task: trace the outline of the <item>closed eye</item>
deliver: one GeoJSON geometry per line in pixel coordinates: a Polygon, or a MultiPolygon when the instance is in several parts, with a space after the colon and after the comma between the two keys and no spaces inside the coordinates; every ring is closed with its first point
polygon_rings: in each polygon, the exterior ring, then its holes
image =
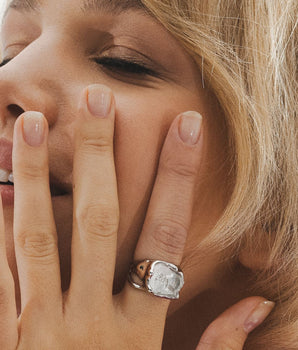
{"type": "Polygon", "coordinates": [[[141,65],[141,64],[130,59],[130,60],[120,58],[116,57],[103,57],[99,58],[94,58],[93,60],[98,64],[112,71],[129,74],[136,75],[143,75],[158,76],[158,73],[149,68],[144,65],[141,65]]]}
{"type": "MultiPolygon", "coordinates": [[[[130,60],[114,57],[102,57],[100,58],[93,58],[94,62],[113,72],[122,74],[126,74],[131,75],[136,77],[139,76],[148,76],[159,77],[159,74],[150,68],[146,67],[146,66],[134,61],[130,59],[130,60]]],[[[3,60],[0,64],[0,68],[4,66],[14,58],[8,58],[3,60]]]]}

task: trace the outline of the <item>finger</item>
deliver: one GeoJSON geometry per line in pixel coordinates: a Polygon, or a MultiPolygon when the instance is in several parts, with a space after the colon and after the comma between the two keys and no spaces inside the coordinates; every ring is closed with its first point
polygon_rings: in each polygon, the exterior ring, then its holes
{"type": "Polygon", "coordinates": [[[2,198],[0,198],[0,268],[1,272],[0,277],[0,349],[15,349],[17,345],[18,341],[17,315],[15,298],[14,283],[12,275],[9,268],[6,254],[5,241],[5,230],[3,210],[2,203],[2,198]]]}
{"type": "Polygon", "coordinates": [[[41,113],[35,112],[26,112],[16,120],[14,132],[13,165],[15,197],[14,220],[14,233],[16,257],[19,275],[22,304],[22,310],[32,300],[37,305],[49,306],[51,310],[56,305],[61,305],[62,299],[56,228],[52,209],[51,196],[49,185],[48,154],[47,142],[48,136],[48,123],[41,113]]]}
{"type": "MultiPolygon", "coordinates": [[[[161,154],[158,172],[148,209],[143,229],[136,248],[134,259],[137,261],[146,259],[161,260],[178,265],[180,264],[188,231],[190,227],[195,188],[201,157],[202,139],[201,134],[202,116],[195,112],[187,112],[175,119],[171,126],[161,154]]],[[[139,313],[137,305],[144,307],[156,316],[157,311],[160,317],[165,317],[166,312],[169,302],[153,296],[148,293],[143,293],[133,288],[127,283],[125,289],[126,303],[130,308],[130,312],[139,313]]]]}
{"type": "Polygon", "coordinates": [[[111,298],[114,272],[119,212],[116,177],[113,153],[114,122],[115,116],[114,98],[110,89],[102,85],[92,85],[87,88],[82,96],[79,108],[79,113],[76,136],[74,162],[74,225],[72,245],[72,273],[69,297],[77,304],[77,299],[84,300],[84,309],[98,312],[98,307],[103,296],[111,298]]]}
{"type": "Polygon", "coordinates": [[[245,342],[249,333],[263,322],[272,310],[275,304],[260,297],[251,297],[241,301],[234,305],[219,316],[216,320],[212,322],[204,333],[196,350],[214,350],[218,349],[225,350],[242,350],[245,342]]]}

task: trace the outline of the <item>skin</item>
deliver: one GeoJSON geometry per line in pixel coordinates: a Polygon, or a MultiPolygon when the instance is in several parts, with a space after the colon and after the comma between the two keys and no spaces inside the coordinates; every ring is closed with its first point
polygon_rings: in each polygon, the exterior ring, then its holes
{"type": "MultiPolygon", "coordinates": [[[[196,315],[186,318],[185,305],[191,305],[197,296],[217,285],[219,274],[228,274],[218,252],[201,252],[199,248],[190,264],[187,258],[193,250],[207,236],[220,217],[230,196],[228,150],[224,120],[215,98],[209,90],[202,87],[198,68],[181,46],[160,24],[140,10],[130,10],[116,14],[104,11],[82,15],[80,10],[81,0],[66,1],[52,0],[43,2],[40,12],[21,12],[12,8],[6,16],[1,33],[4,58],[14,58],[0,69],[1,123],[1,137],[14,141],[13,164],[15,180],[15,205],[3,207],[2,232],[5,226],[7,259],[15,281],[16,303],[22,326],[20,348],[37,348],[41,341],[35,334],[34,324],[41,324],[43,339],[47,338],[49,348],[93,348],[133,344],[144,350],[150,339],[151,348],[160,349],[169,302],[135,290],[126,281],[131,261],[147,258],[169,261],[182,266],[186,282],[179,301],[171,303],[169,311],[169,327],[165,334],[164,348],[174,348],[176,321],[184,318],[191,327],[201,318],[196,315]],[[30,147],[23,141],[22,126],[24,116],[31,114],[27,111],[37,111],[43,114],[46,127],[44,141],[40,147],[30,147]],[[96,64],[93,59],[104,55],[139,60],[144,60],[159,76],[131,73],[96,64]],[[183,142],[179,135],[180,113],[191,110],[198,111],[204,117],[199,140],[194,146],[183,142]],[[102,90],[112,97],[112,106],[107,118],[94,118],[87,103],[89,91],[96,91],[99,101],[102,90]],[[63,197],[49,197],[47,168],[68,191],[63,197]],[[38,255],[32,243],[38,241],[43,253],[38,255]],[[43,244],[48,239],[53,243],[47,251],[43,244]],[[59,241],[59,252],[55,244],[56,233],[59,241]],[[144,321],[148,326],[148,332],[143,332],[144,321]],[[144,317],[143,309],[151,311],[144,317]],[[41,195],[36,199],[33,190],[41,195]],[[51,334],[58,335],[54,341],[51,334]],[[61,295],[60,284],[65,294],[61,295]]],[[[219,330],[224,320],[232,330],[236,322],[243,324],[247,315],[264,299],[252,297],[219,320],[219,330]],[[232,317],[241,309],[241,318],[232,317]]],[[[6,320],[7,348],[15,349],[17,341],[16,319],[13,315],[14,301],[9,298],[6,320]]],[[[248,332],[243,330],[235,335],[237,349],[241,349],[248,332]]],[[[200,349],[219,343],[218,337],[211,337],[200,349]]],[[[189,347],[199,340],[200,330],[196,338],[189,341],[189,347]]],[[[8,283],[7,294],[12,295],[12,283],[8,283]]],[[[202,316],[200,328],[208,325],[202,316]]],[[[6,267],[5,277],[11,275],[6,267]]]]}

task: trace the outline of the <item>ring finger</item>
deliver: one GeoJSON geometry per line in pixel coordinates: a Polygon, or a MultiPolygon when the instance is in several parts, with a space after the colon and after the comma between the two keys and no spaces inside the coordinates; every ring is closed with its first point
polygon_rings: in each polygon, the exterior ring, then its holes
{"type": "MultiPolygon", "coordinates": [[[[190,227],[196,181],[201,158],[202,139],[201,134],[202,117],[197,112],[187,112],[175,119],[170,128],[160,159],[158,173],[152,194],[143,229],[136,248],[134,259],[138,261],[146,259],[155,260],[160,260],[179,265],[181,261],[188,231],[190,227]]],[[[147,293],[143,293],[131,287],[127,281],[124,293],[124,303],[129,314],[135,317],[143,317],[140,308],[148,310],[156,322],[156,314],[163,321],[169,304],[169,300],[162,300],[147,293]]]]}

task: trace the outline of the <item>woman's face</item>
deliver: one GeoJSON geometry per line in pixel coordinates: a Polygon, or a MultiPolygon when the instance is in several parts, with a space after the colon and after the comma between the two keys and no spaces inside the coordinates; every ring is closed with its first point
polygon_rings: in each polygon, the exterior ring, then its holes
{"type": "MultiPolygon", "coordinates": [[[[13,2],[3,23],[2,33],[2,50],[4,59],[13,58],[0,69],[0,138],[12,141],[14,121],[24,111],[33,110],[42,112],[48,120],[49,128],[50,185],[63,196],[53,196],[52,198],[59,239],[63,288],[67,287],[70,268],[70,248],[72,224],[72,178],[74,123],[78,115],[78,101],[83,89],[90,84],[99,83],[109,86],[114,93],[116,104],[116,118],[114,144],[120,211],[120,222],[118,238],[118,257],[116,270],[115,289],[119,289],[125,280],[136,242],[144,220],[157,169],[161,149],[171,122],[179,113],[189,110],[196,110],[204,116],[203,130],[204,142],[202,164],[198,177],[197,198],[193,221],[185,253],[209,233],[221,214],[227,199],[225,179],[225,159],[226,135],[222,116],[211,92],[202,86],[202,79],[194,62],[175,39],[153,18],[138,6],[138,1],[94,1],[72,0],[30,1],[18,0],[13,2]]],[[[208,287],[216,268],[216,258],[210,253],[204,263],[197,267],[193,264],[189,271],[196,269],[202,278],[195,282],[197,292],[208,287]]],[[[12,237],[13,206],[8,205],[4,207],[9,260],[11,267],[15,271],[12,237]]]]}

